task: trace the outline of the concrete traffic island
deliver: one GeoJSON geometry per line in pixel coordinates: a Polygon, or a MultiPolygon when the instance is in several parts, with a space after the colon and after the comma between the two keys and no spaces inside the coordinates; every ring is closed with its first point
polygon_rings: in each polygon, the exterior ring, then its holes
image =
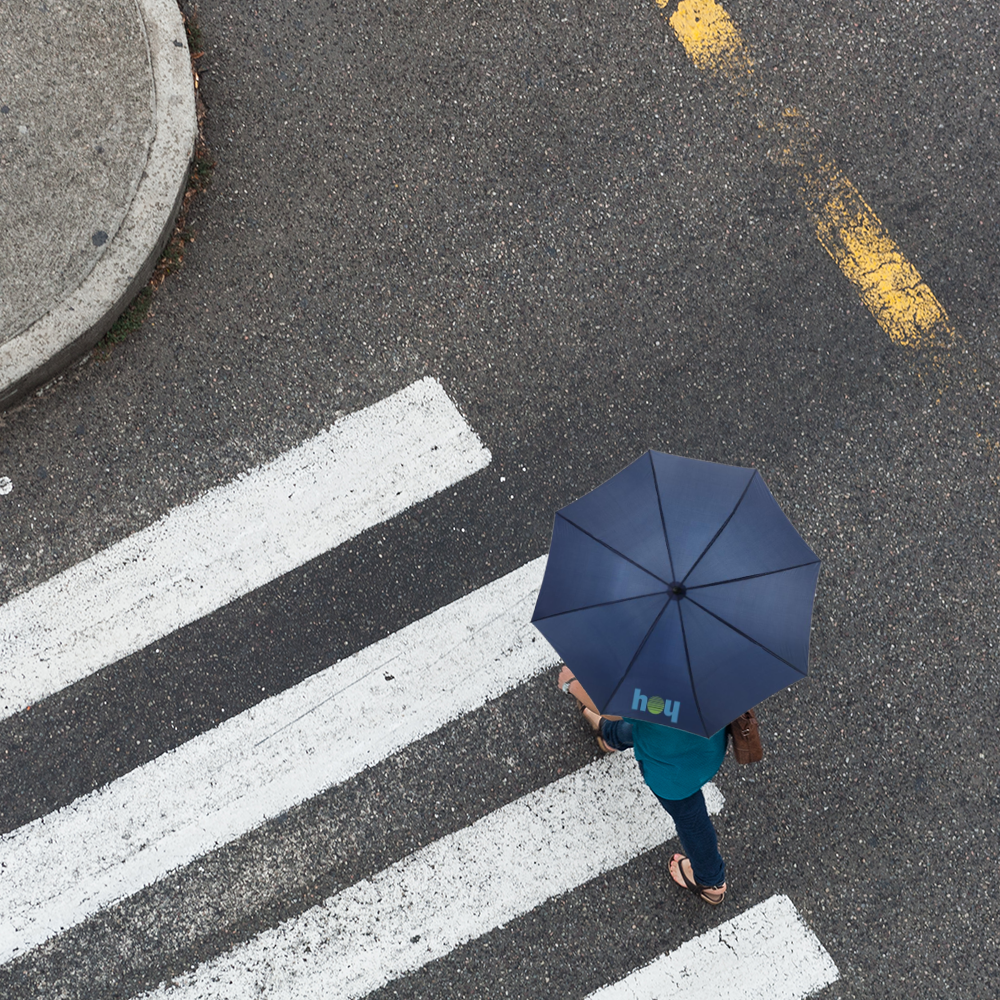
{"type": "Polygon", "coordinates": [[[103,0],[102,5],[60,3],[0,5],[0,409],[9,406],[93,348],[147,281],[171,233],[184,193],[198,134],[190,56],[183,21],[176,0],[103,0]]]}

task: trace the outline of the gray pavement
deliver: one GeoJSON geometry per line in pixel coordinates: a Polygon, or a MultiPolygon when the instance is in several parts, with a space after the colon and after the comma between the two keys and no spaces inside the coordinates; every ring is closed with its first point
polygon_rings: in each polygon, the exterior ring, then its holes
{"type": "Polygon", "coordinates": [[[0,7],[0,266],[0,406],[7,405],[57,373],[101,338],[149,275],[175,219],[192,156],[197,129],[188,50],[182,18],[174,0],[108,0],[100,6],[19,2],[0,7]]]}
{"type": "MultiPolygon", "coordinates": [[[[649,448],[757,467],[822,562],[809,678],[762,706],[767,758],[757,770],[719,775],[727,805],[717,824],[732,877],[727,916],[785,892],[834,958],[842,975],[820,1000],[976,1000],[996,994],[1000,956],[997,814],[998,598],[997,332],[1000,111],[995,88],[1000,9],[887,0],[848,6],[756,0],[727,4],[772,91],[800,109],[943,303],[956,326],[957,347],[938,359],[891,343],[817,240],[761,130],[688,59],[653,3],[398,6],[377,0],[200,0],[206,57],[198,66],[216,175],[190,215],[197,236],[180,271],[157,291],[154,317],[117,348],[0,416],[0,601],[7,601],[425,374],[436,377],[494,455],[488,470],[241,601],[0,725],[0,813],[8,830],[35,819],[546,552],[553,513],[649,448]]],[[[509,695],[236,845],[0,970],[0,996],[128,1000],[483,814],[583,764],[597,749],[548,677],[509,695]]],[[[663,895],[667,850],[571,893],[379,992],[376,997],[580,998],[714,926],[722,916],[663,895]]]]}

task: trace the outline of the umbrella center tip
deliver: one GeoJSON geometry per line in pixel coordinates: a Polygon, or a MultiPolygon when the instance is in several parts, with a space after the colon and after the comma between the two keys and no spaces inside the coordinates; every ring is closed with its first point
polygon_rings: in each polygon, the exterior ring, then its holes
{"type": "Polygon", "coordinates": [[[669,592],[675,597],[679,599],[686,594],[686,588],[680,582],[671,582],[669,585],[669,592]]]}

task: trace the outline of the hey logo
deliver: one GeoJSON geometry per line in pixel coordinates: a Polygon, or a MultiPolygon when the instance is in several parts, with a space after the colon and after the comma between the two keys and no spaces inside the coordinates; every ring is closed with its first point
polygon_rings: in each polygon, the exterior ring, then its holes
{"type": "Polygon", "coordinates": [[[642,694],[640,688],[635,688],[632,705],[632,709],[655,715],[662,713],[673,723],[677,723],[680,705],[679,701],[669,701],[657,696],[648,697],[642,694]]]}

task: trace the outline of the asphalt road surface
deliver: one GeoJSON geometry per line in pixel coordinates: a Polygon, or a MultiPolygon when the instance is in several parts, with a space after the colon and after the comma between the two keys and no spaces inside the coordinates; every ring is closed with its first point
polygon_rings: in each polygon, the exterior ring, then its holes
{"type": "MultiPolygon", "coordinates": [[[[433,394],[452,432],[431,425],[405,455],[435,456],[464,434],[458,472],[414,491],[393,511],[362,498],[354,522],[287,566],[265,549],[235,598],[215,579],[215,563],[164,536],[178,580],[196,563],[212,599],[83,665],[71,647],[75,675],[16,704],[0,723],[0,865],[34,903],[4,914],[4,997],[131,998],[227,956],[265,983],[269,961],[306,965],[326,934],[349,965],[322,981],[327,996],[583,998],[664,955],[722,983],[726,956],[710,945],[756,919],[798,935],[773,966],[812,947],[835,965],[816,997],[982,999],[999,985],[997,566],[997,72],[1000,14],[988,6],[879,0],[853,5],[726,2],[740,44],[687,46],[656,5],[386,4],[202,0],[200,82],[216,175],[192,212],[196,239],[139,333],[79,366],[0,419],[0,615],[37,598],[45,581],[111,550],[97,577],[107,612],[139,623],[133,584],[119,584],[160,520],[335,427],[361,434],[347,453],[363,490],[364,460],[415,417],[355,423],[403,390],[433,394]],[[815,608],[810,677],[761,706],[766,761],[740,770],[728,760],[715,781],[730,892],[720,911],[673,891],[665,868],[676,843],[616,759],[603,759],[555,679],[555,661],[525,625],[554,513],[649,448],[756,468],[823,564],[815,608]],[[325,707],[327,758],[302,747],[295,786],[268,772],[276,803],[265,823],[219,814],[137,873],[115,866],[140,812],[168,822],[222,788],[225,765],[297,717],[292,702],[311,718],[325,707]],[[870,250],[922,280],[942,309],[932,336],[904,336],[869,299],[855,264],[870,250]],[[376,703],[337,699],[354,676],[395,681],[397,667],[419,709],[395,743],[374,746],[393,722],[376,703]],[[342,931],[301,929],[327,900],[342,931]],[[393,920],[394,957],[364,958],[393,920]],[[532,804],[564,820],[536,830],[521,812],[532,804]],[[467,873],[471,888],[427,876],[431,864],[467,873]],[[57,900],[40,874],[62,867],[68,880],[57,900]],[[883,229],[851,225],[849,200],[883,229]],[[368,939],[343,943],[375,913],[368,939]],[[516,880],[534,849],[536,878],[516,880]],[[427,693],[437,679],[459,706],[427,693]]],[[[60,584],[46,620],[85,627],[106,613],[60,584]]],[[[307,517],[292,510],[274,518],[282,549],[307,517]]],[[[23,669],[9,634],[0,638],[11,675],[23,669]]],[[[236,538],[204,529],[225,556],[236,538]]]]}

